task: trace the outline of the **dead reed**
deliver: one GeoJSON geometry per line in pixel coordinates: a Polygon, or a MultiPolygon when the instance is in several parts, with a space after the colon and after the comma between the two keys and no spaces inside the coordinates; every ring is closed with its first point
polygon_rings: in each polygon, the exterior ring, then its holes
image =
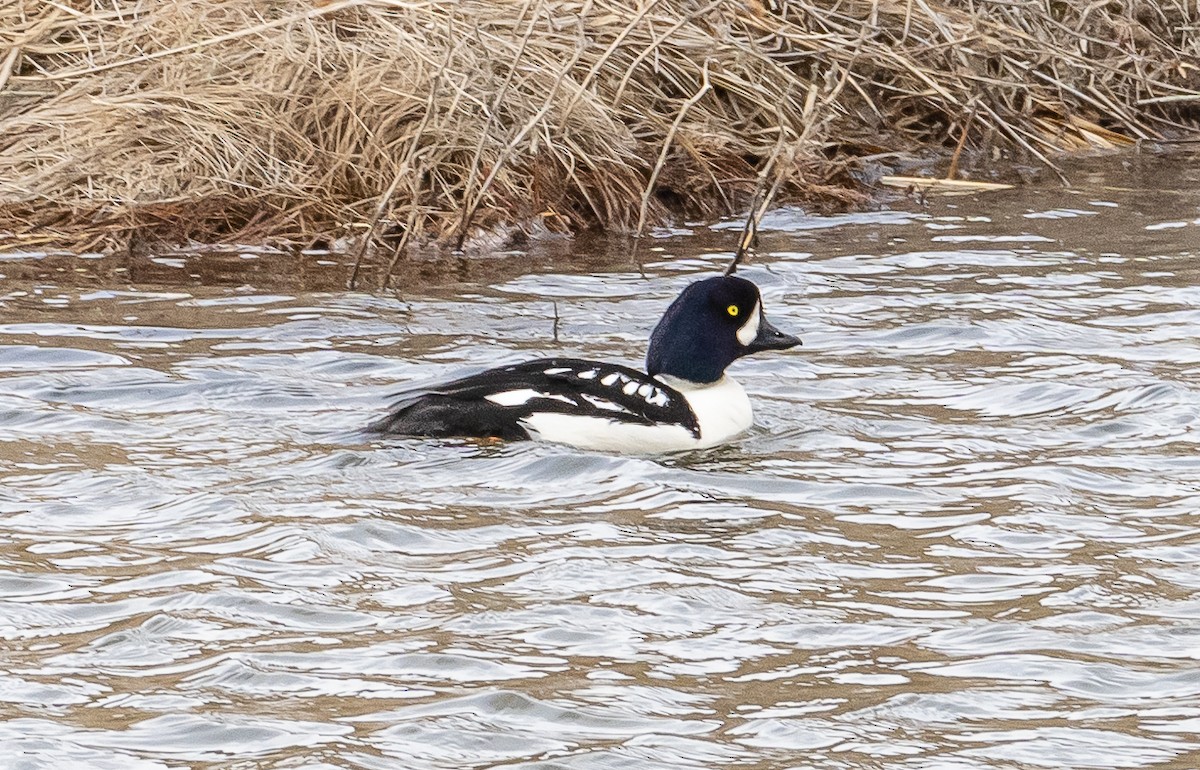
{"type": "Polygon", "coordinates": [[[1110,147],[1195,130],[1200,119],[1200,9],[1192,0],[1080,2],[1025,0],[266,0],[104,0],[11,0],[0,6],[0,249],[50,244],[104,251],[160,241],[339,242],[350,248],[369,245],[385,261],[414,245],[456,246],[485,233],[600,228],[637,232],[674,214],[711,218],[745,209],[759,179],[770,181],[780,200],[855,202],[862,199],[853,171],[915,152],[1021,153],[1052,167],[1057,152],[1110,147]]]}

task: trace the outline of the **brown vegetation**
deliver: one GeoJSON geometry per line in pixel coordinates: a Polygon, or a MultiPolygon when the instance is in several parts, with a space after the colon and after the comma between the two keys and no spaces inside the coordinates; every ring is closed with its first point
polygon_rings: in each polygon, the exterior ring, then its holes
{"type": "Polygon", "coordinates": [[[860,201],[852,173],[871,161],[893,169],[910,153],[931,149],[948,154],[964,139],[968,151],[1019,152],[1049,165],[1057,151],[1112,146],[1195,129],[1200,111],[1200,12],[1191,0],[1070,2],[1059,0],[344,0],[183,0],[167,3],[146,0],[11,0],[0,7],[0,247],[69,244],[79,249],[110,250],[158,240],[313,242],[318,239],[383,245],[384,257],[435,240],[452,247],[467,237],[508,227],[571,231],[592,226],[636,232],[673,214],[712,218],[744,209],[760,178],[778,182],[780,199],[860,201]]]}

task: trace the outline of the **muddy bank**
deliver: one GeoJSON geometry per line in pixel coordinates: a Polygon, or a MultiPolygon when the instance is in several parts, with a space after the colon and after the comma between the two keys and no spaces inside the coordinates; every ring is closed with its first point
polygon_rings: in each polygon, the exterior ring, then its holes
{"type": "Polygon", "coordinates": [[[364,250],[381,275],[411,248],[503,247],[528,236],[598,229],[633,234],[677,217],[710,220],[743,210],[758,187],[777,190],[775,200],[828,208],[862,205],[884,173],[946,174],[946,160],[961,147],[960,169],[969,177],[1013,177],[1023,168],[1049,170],[1062,152],[1113,148],[1195,134],[1200,101],[1200,11],[1185,2],[1027,5],[960,2],[500,2],[429,3],[331,2],[45,3],[17,0],[0,12],[0,250],[66,247],[83,251],[140,253],[161,243],[226,242],[364,250]]]}

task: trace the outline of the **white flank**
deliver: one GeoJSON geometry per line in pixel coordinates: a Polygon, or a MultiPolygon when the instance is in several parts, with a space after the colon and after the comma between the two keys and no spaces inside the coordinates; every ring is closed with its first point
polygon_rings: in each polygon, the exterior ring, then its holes
{"type": "Polygon", "coordinates": [[[537,439],[571,445],[582,449],[643,454],[659,453],[694,448],[701,446],[688,429],[677,425],[643,425],[624,423],[602,417],[536,412],[521,420],[521,424],[537,439]]]}
{"type": "Polygon", "coordinates": [[[756,303],[755,308],[744,324],[740,327],[736,333],[738,341],[744,346],[748,346],[755,338],[758,334],[761,320],[761,308],[760,303],[756,303]]]}
{"type": "Polygon", "coordinates": [[[504,391],[484,396],[488,400],[502,406],[519,406],[527,403],[534,398],[553,399],[572,404],[576,402],[560,394],[548,394],[529,389],[519,389],[510,391],[504,391]]]}
{"type": "Polygon", "coordinates": [[[521,424],[536,438],[591,450],[648,454],[710,447],[727,441],[750,427],[752,423],[752,412],[749,400],[740,384],[727,376],[710,385],[701,385],[661,375],[660,380],[682,393],[696,417],[700,428],[700,437],[696,438],[688,429],[678,425],[642,425],[626,423],[602,417],[536,412],[521,420],[521,424]]]}

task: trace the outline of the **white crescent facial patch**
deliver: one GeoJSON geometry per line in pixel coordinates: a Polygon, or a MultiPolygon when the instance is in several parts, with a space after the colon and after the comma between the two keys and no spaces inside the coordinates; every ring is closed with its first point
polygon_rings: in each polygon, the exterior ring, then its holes
{"type": "Polygon", "coordinates": [[[748,346],[758,336],[761,319],[761,307],[760,303],[756,303],[754,309],[744,324],[740,327],[736,333],[738,341],[744,346],[748,346]]]}

